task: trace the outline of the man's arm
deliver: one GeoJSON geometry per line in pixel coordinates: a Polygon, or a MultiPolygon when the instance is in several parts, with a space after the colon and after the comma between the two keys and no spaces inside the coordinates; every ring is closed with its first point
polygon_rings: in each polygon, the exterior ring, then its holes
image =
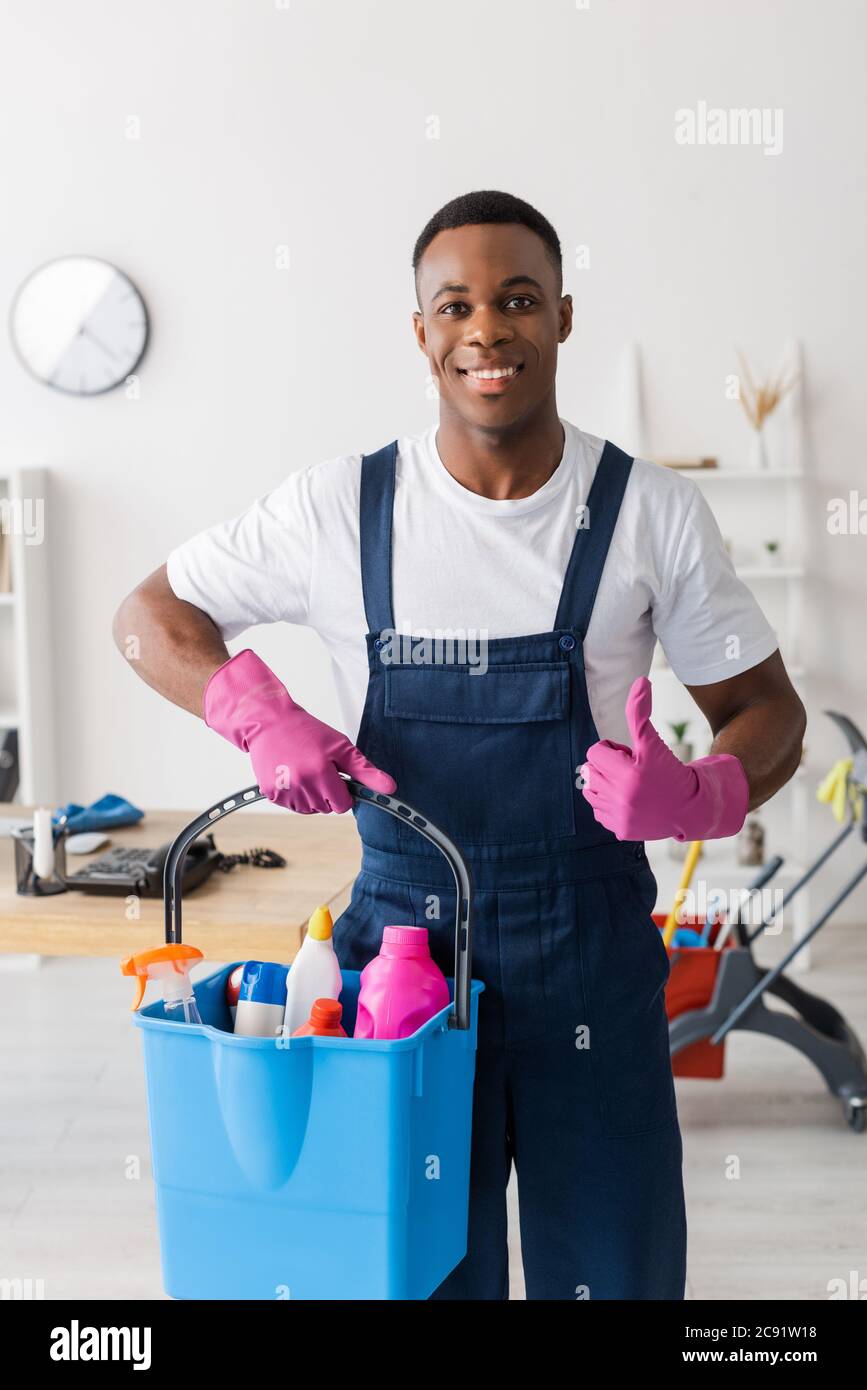
{"type": "Polygon", "coordinates": [[[744,768],[750,788],[749,810],[754,809],[764,803],[791,778],[799,765],[806,722],[805,709],[788,676],[780,652],[776,652],[746,672],[712,684],[686,687],[707,720],[715,736],[711,753],[736,755],[744,768]]]}
{"type": "Polygon", "coordinates": [[[176,597],[167,579],[167,566],[163,565],[144,580],[123,600],[114,617],[112,630],[115,643],[131,667],[150,686],[172,702],[200,717],[203,713],[203,691],[211,675],[230,658],[217,626],[201,609],[176,597]]]}
{"type": "Polygon", "coordinates": [[[726,839],[739,831],[749,810],[763,803],[791,777],[798,765],[806,719],[802,703],[791,686],[778,650],[746,673],[713,684],[687,687],[713,728],[715,739],[710,755],[682,764],[651,723],[652,687],[646,676],[634,680],[625,706],[632,747],[606,740],[591,745],[582,769],[583,793],[597,821],[623,840],[657,840],[672,836],[678,840],[726,839]]]}
{"type": "Polygon", "coordinates": [[[113,635],[120,652],[146,683],[172,702],[204,719],[207,726],[249,754],[259,787],[271,801],[299,813],[343,813],[352,807],[352,797],[340,773],[345,773],[377,791],[394,793],[397,784],[388,773],[375,767],[345,735],[316,719],[293,701],[285,687],[252,650],[246,649],[231,659],[216,624],[202,610],[174,595],[164,565],[141,583],[122,603],[113,620],[113,635]]]}

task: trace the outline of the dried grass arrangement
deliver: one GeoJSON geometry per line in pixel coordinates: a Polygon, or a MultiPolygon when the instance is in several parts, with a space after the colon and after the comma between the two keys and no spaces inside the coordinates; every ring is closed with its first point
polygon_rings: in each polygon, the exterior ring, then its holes
{"type": "Polygon", "coordinates": [[[761,431],[768,418],[797,383],[800,375],[796,370],[787,380],[785,373],[785,368],[781,368],[777,376],[757,383],[750,372],[749,367],[742,353],[738,351],[737,355],[741,366],[742,378],[739,394],[739,398],[751,426],[757,431],[761,431]]]}

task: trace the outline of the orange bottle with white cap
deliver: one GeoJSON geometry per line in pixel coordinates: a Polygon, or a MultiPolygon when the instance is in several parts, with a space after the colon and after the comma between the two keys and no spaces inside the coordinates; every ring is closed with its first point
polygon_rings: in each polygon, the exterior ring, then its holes
{"type": "Polygon", "coordinates": [[[120,963],[121,974],[137,977],[138,991],[131,1009],[135,1011],[141,1006],[148,980],[161,980],[163,984],[163,1003],[167,1021],[202,1024],[188,972],[192,965],[205,958],[200,950],[184,943],[172,943],[130,956],[120,963]]]}

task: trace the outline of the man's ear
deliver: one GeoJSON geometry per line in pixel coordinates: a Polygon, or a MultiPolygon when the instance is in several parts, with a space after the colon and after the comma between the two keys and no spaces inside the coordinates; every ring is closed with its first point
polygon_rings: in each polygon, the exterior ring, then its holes
{"type": "Polygon", "coordinates": [[[414,332],[421,351],[427,356],[426,339],[424,317],[421,311],[413,311],[412,315],[414,332]]]}
{"type": "Polygon", "coordinates": [[[559,309],[559,342],[563,344],[570,335],[572,330],[573,314],[573,305],[572,296],[567,294],[561,297],[559,309]]]}

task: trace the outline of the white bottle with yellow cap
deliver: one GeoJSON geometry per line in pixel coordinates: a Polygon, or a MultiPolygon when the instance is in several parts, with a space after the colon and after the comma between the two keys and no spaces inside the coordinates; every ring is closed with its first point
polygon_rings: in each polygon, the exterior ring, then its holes
{"type": "Polygon", "coordinates": [[[309,919],[306,935],[299,951],[288,970],[283,1032],[287,1037],[308,1021],[314,1000],[322,998],[338,999],[342,988],[342,978],[332,939],[333,923],[328,907],[319,906],[309,919]]]}

